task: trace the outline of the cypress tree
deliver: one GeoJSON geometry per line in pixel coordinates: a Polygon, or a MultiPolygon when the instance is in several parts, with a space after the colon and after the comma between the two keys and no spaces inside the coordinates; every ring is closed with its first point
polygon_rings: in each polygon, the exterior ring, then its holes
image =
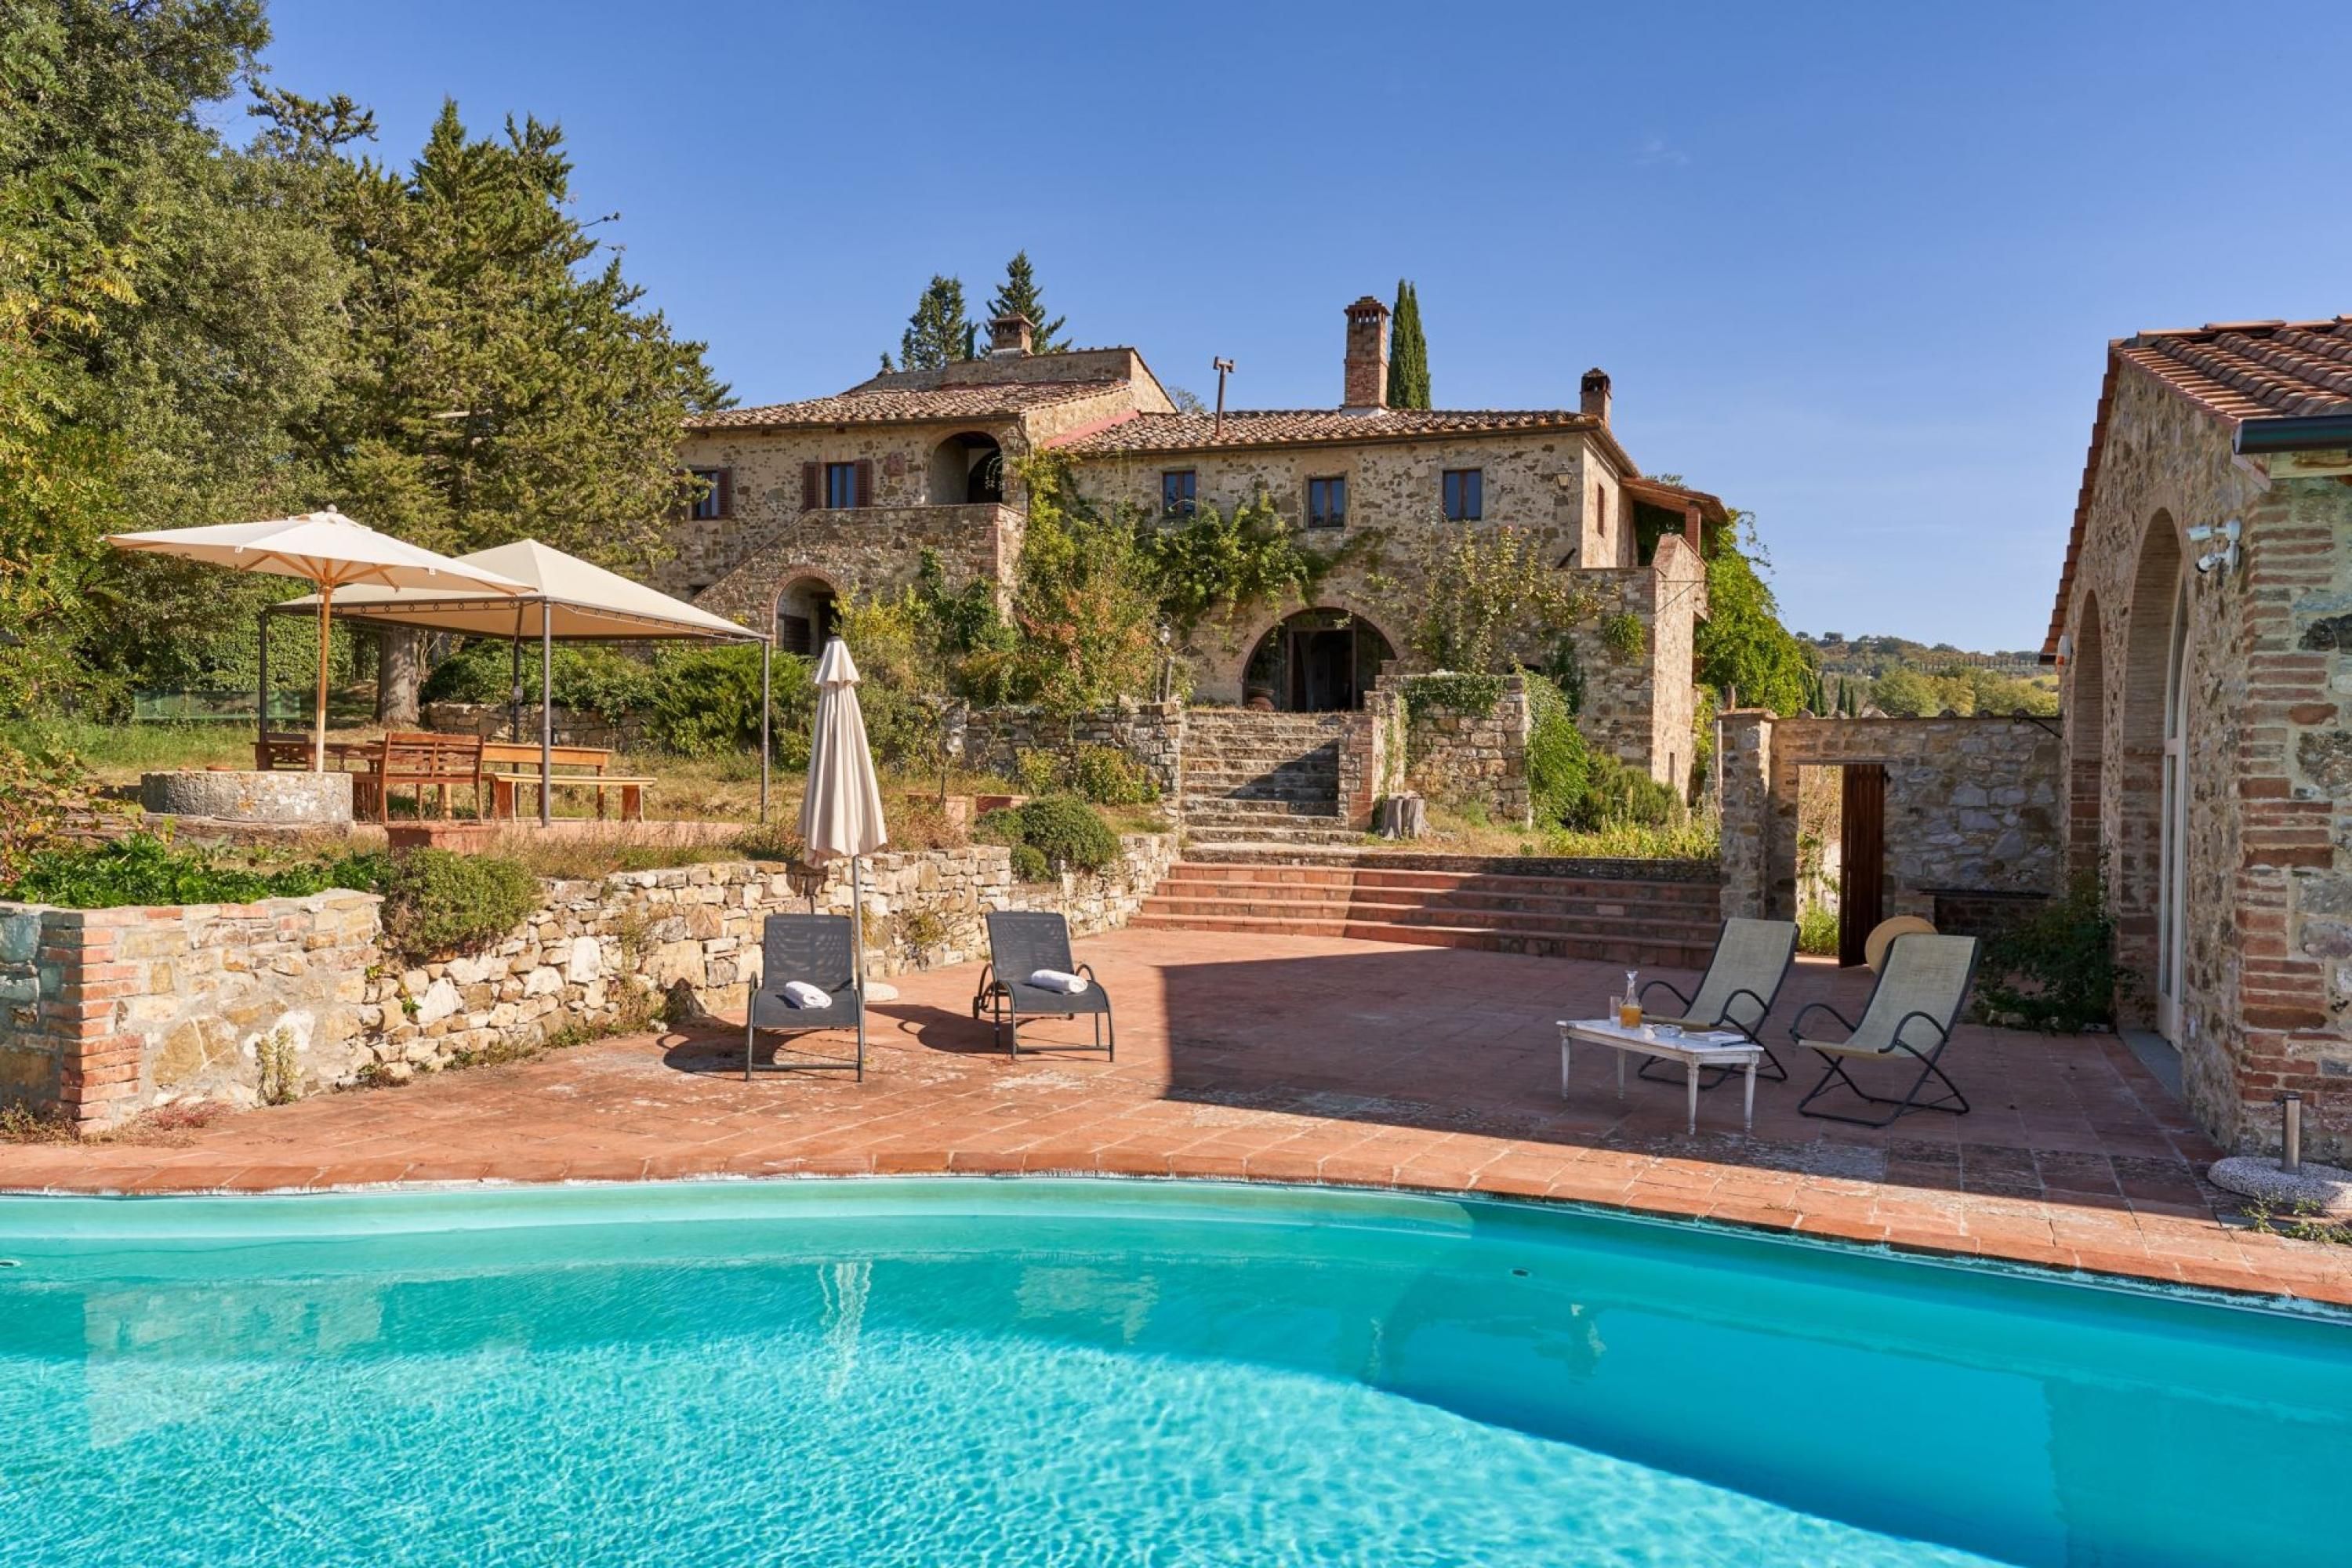
{"type": "Polygon", "coordinates": [[[1066,318],[1047,318],[1031,263],[1024,248],[1007,263],[1005,279],[987,304],[991,319],[1012,314],[1023,315],[1032,323],[1032,352],[1042,353],[1060,352],[1068,348],[1068,341],[1063,331],[1066,318]]]}
{"type": "Polygon", "coordinates": [[[1430,377],[1426,348],[1414,286],[1410,281],[1400,279],[1392,312],[1391,348],[1387,387],[1387,401],[1390,407],[1425,409],[1432,407],[1430,377]]]}
{"type": "Polygon", "coordinates": [[[954,361],[971,357],[973,329],[967,316],[961,279],[935,274],[920,297],[902,338],[898,363],[903,370],[937,370],[954,361]]]}

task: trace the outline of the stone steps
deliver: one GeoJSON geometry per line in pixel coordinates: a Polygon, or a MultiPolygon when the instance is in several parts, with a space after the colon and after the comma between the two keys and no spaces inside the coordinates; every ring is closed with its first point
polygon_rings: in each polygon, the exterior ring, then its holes
{"type": "Polygon", "coordinates": [[[1207,848],[1269,845],[1292,850],[1354,845],[1361,836],[1339,818],[1339,743],[1349,723],[1345,715],[1297,715],[1196,709],[1188,717],[1180,803],[1187,841],[1207,848]]]}
{"type": "Polygon", "coordinates": [[[1284,864],[1276,858],[1316,851],[1313,845],[1225,843],[1207,845],[1174,868],[1129,923],[1143,929],[1191,930],[1247,934],[1291,934],[1405,942],[1685,969],[1703,968],[1716,937],[1719,895],[1714,883],[1637,877],[1518,875],[1488,869],[1416,868],[1409,865],[1284,864]],[[1198,858],[1221,847],[1230,858],[1198,858]]]}

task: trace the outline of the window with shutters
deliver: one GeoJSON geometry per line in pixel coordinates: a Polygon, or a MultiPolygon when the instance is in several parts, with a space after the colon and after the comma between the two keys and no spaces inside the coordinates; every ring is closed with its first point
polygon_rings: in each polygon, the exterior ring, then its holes
{"type": "Polygon", "coordinates": [[[1163,514],[1171,517],[1192,517],[1196,511],[1197,478],[1196,470],[1166,471],[1161,474],[1163,514]]]}
{"type": "Polygon", "coordinates": [[[860,465],[854,462],[836,462],[824,464],[824,506],[829,509],[851,509],[861,504],[858,481],[860,465]]]}
{"type": "Polygon", "coordinates": [[[1450,521],[1479,521],[1483,515],[1483,469],[1471,468],[1443,471],[1440,479],[1444,516],[1450,521]]]}
{"type": "Polygon", "coordinates": [[[1307,488],[1307,525],[1310,528],[1343,528],[1346,524],[1347,502],[1347,480],[1343,476],[1309,478],[1307,488]]]}
{"type": "Polygon", "coordinates": [[[727,519],[731,516],[731,470],[721,468],[695,468],[688,470],[689,475],[700,483],[700,492],[692,503],[689,516],[696,521],[716,521],[727,519]]]}

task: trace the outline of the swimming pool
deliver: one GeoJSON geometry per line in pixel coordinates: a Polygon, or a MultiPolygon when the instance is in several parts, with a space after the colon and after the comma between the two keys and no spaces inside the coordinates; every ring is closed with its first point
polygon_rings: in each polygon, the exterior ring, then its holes
{"type": "Polygon", "coordinates": [[[2280,1563],[2344,1560],[2339,1484],[2352,1456],[2352,1320],[2276,1313],[1532,1205],[1196,1184],[907,1180],[167,1200],[0,1199],[0,1563],[1566,1564],[2280,1563]]]}

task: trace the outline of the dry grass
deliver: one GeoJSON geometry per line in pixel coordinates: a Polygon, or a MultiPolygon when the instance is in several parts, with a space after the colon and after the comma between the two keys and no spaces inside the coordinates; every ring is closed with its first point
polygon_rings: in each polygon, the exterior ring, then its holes
{"type": "Polygon", "coordinates": [[[194,1133],[236,1109],[222,1101],[193,1099],[153,1108],[115,1127],[80,1131],[58,1111],[36,1110],[19,1103],[0,1107],[0,1143],[66,1143],[178,1146],[191,1142],[194,1133]]]}
{"type": "Polygon", "coordinates": [[[1428,809],[1429,835],[1412,847],[1428,852],[1497,858],[1529,858],[1663,859],[1712,858],[1718,853],[1718,837],[1714,824],[1695,815],[1680,824],[1654,827],[1627,824],[1587,831],[1517,827],[1496,825],[1477,811],[1465,812],[1430,802],[1428,809]]]}

